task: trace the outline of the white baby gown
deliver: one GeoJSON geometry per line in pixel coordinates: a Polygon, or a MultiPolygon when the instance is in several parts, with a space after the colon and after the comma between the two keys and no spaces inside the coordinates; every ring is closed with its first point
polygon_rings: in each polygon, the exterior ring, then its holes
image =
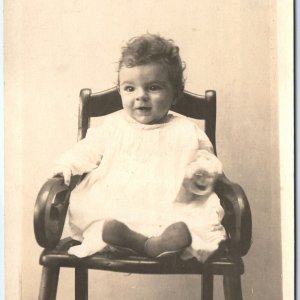
{"type": "MultiPolygon", "coordinates": [[[[191,160],[197,150],[202,149],[212,151],[211,143],[203,131],[193,122],[183,116],[179,116],[169,113],[161,123],[150,125],[138,123],[121,110],[105,117],[102,125],[96,128],[89,129],[87,137],[78,143],[58,160],[57,164],[69,168],[73,175],[88,173],[80,184],[71,192],[69,212],[69,219],[72,239],[83,241],[83,233],[89,226],[95,222],[103,223],[105,219],[116,219],[128,225],[131,229],[150,237],[158,235],[169,225],[175,222],[184,221],[189,227],[192,237],[192,245],[183,252],[182,257],[186,259],[196,256],[201,262],[207,258],[207,252],[211,254],[217,249],[220,242],[226,239],[226,233],[221,223],[224,213],[217,195],[213,193],[205,200],[188,203],[175,201],[181,187],[187,165],[191,160]]],[[[101,239],[101,231],[98,238],[101,239]]]]}

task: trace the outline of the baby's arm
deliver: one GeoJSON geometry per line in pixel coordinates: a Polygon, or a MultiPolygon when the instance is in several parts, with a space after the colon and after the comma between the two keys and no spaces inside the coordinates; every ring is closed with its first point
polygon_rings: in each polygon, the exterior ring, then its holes
{"type": "Polygon", "coordinates": [[[198,146],[197,149],[200,150],[204,150],[210,153],[214,154],[214,149],[212,144],[210,140],[204,131],[196,124],[195,125],[195,129],[198,142],[198,146]]]}
{"type": "Polygon", "coordinates": [[[183,186],[190,192],[197,195],[207,195],[211,193],[213,189],[214,184],[217,178],[221,175],[223,171],[222,164],[218,158],[214,154],[214,150],[211,142],[208,137],[205,133],[199,126],[195,124],[195,129],[198,142],[198,146],[190,163],[187,165],[186,170],[183,186]]]}
{"type": "Polygon", "coordinates": [[[64,183],[68,186],[69,186],[72,174],[72,173],[71,169],[67,166],[62,165],[58,164],[57,164],[52,168],[51,172],[50,177],[54,177],[58,175],[61,176],[63,176],[64,180],[64,183]]]}
{"type": "Polygon", "coordinates": [[[104,146],[105,142],[104,136],[99,130],[95,129],[90,129],[87,134],[86,138],[78,142],[74,147],[70,149],[66,152],[56,161],[54,166],[51,172],[51,176],[62,175],[64,178],[65,184],[69,185],[71,176],[74,175],[81,175],[90,171],[98,167],[101,161],[104,150],[104,146]]]}

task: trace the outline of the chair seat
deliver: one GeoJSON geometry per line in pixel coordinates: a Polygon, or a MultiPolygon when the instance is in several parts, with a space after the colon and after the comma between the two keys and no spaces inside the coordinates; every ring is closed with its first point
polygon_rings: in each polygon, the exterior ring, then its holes
{"type": "Polygon", "coordinates": [[[104,270],[129,273],[150,274],[202,274],[204,270],[209,273],[218,275],[231,274],[244,274],[244,267],[242,259],[240,257],[236,257],[226,254],[219,253],[203,264],[194,259],[184,261],[177,256],[171,256],[167,258],[157,260],[141,256],[127,256],[121,253],[117,253],[109,251],[100,252],[86,258],[78,258],[72,255],[69,255],[67,252],[70,247],[80,243],[69,238],[60,241],[60,242],[56,248],[52,250],[46,249],[41,253],[40,260],[40,264],[46,267],[69,267],[104,270]]]}

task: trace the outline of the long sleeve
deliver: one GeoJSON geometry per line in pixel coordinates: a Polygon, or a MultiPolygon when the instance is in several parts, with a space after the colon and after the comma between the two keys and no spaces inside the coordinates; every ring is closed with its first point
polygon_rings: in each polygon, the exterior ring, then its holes
{"type": "Polygon", "coordinates": [[[55,166],[61,166],[66,167],[70,169],[73,175],[81,175],[90,171],[98,167],[101,161],[104,151],[106,137],[106,131],[102,128],[92,128],[88,130],[86,138],[80,141],[73,147],[64,153],[59,159],[55,161],[55,166]]]}
{"type": "Polygon", "coordinates": [[[195,125],[198,139],[198,149],[195,155],[195,161],[200,158],[205,158],[209,161],[208,170],[213,173],[220,174],[223,172],[222,168],[223,170],[222,164],[216,156],[215,157],[213,146],[208,137],[203,130],[198,127],[200,126],[195,125]]]}
{"type": "Polygon", "coordinates": [[[201,150],[206,150],[211,153],[214,153],[213,145],[212,144],[208,137],[205,133],[199,126],[198,124],[195,124],[195,128],[198,139],[198,149],[201,150]]]}

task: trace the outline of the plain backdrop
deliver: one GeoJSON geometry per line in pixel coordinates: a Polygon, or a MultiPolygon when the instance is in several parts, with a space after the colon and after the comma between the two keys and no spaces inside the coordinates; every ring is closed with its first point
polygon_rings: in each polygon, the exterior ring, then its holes
{"type": "MultiPolygon", "coordinates": [[[[33,211],[36,195],[48,175],[54,159],[76,142],[77,126],[78,95],[81,88],[90,88],[95,92],[115,86],[117,75],[116,70],[121,46],[131,37],[148,32],[174,39],[180,48],[182,58],[186,63],[186,89],[202,95],[207,88],[217,90],[217,153],[223,163],[226,175],[233,181],[242,185],[249,199],[253,216],[253,244],[245,259],[245,275],[241,276],[244,299],[282,299],[282,271],[292,275],[293,270],[291,244],[282,244],[285,233],[281,234],[282,224],[291,226],[293,218],[293,198],[284,180],[292,180],[292,171],[286,162],[292,159],[291,128],[279,123],[279,112],[285,114],[286,122],[293,121],[289,109],[292,105],[291,88],[291,34],[284,31],[292,28],[292,1],[285,1],[284,8],[279,2],[266,0],[190,1],[86,0],[31,0],[5,1],[5,209],[6,299],[37,299],[41,272],[38,262],[41,249],[35,242],[33,231],[33,211]],[[281,51],[286,51],[288,59],[280,59],[281,51]],[[280,149],[284,149],[288,155],[284,157],[280,149]],[[277,26],[280,21],[285,27],[277,26]],[[282,269],[283,254],[285,264],[282,269]]],[[[200,276],[164,276],[136,275],[91,271],[89,280],[90,286],[90,299],[179,299],[200,299],[200,276]]],[[[74,298],[74,278],[72,270],[64,268],[61,272],[57,300],[74,298]]],[[[215,299],[223,299],[222,280],[215,278],[215,299]]],[[[284,281],[285,290],[292,290],[292,281],[284,281]]],[[[289,226],[286,232],[291,233],[294,229],[289,226]]],[[[291,242],[291,235],[287,235],[287,242],[291,242]]]]}

